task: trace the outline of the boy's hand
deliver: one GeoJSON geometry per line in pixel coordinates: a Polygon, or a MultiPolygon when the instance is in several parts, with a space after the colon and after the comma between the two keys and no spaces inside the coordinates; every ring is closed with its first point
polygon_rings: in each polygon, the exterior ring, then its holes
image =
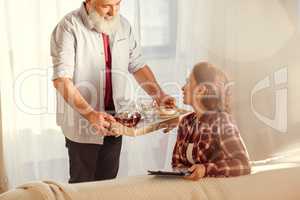
{"type": "Polygon", "coordinates": [[[183,177],[186,179],[189,180],[197,181],[205,176],[206,169],[204,165],[200,164],[197,164],[193,165],[193,166],[189,168],[189,170],[191,173],[191,175],[183,177]]]}

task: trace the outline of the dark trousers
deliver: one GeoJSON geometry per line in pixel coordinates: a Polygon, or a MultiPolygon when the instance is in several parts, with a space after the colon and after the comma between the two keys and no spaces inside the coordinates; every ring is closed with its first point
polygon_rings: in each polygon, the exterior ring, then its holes
{"type": "Polygon", "coordinates": [[[69,183],[74,183],[112,179],[116,177],[118,172],[119,166],[119,162],[120,154],[122,143],[122,137],[109,136],[104,138],[104,145],[76,143],[66,138],[66,147],[68,148],[70,171],[70,176],[69,183]]]}

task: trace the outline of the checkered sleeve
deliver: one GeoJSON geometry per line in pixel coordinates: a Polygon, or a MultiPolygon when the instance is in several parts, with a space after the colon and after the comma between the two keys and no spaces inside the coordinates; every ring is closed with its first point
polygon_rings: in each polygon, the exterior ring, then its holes
{"type": "Polygon", "coordinates": [[[205,176],[210,177],[228,177],[246,175],[251,173],[251,168],[248,154],[242,139],[236,126],[231,124],[224,125],[224,129],[220,136],[220,145],[223,152],[223,158],[209,163],[205,163],[206,172],[205,176]]]}
{"type": "Polygon", "coordinates": [[[181,156],[180,156],[182,153],[182,143],[184,143],[184,123],[185,125],[184,121],[186,120],[182,120],[179,125],[178,127],[177,136],[176,142],[173,150],[172,163],[172,167],[175,168],[179,168],[184,167],[184,165],[181,159],[180,160],[181,156]]]}
{"type": "Polygon", "coordinates": [[[172,167],[174,168],[178,168],[183,167],[183,165],[180,161],[180,156],[178,142],[176,142],[173,152],[172,163],[172,167]]]}

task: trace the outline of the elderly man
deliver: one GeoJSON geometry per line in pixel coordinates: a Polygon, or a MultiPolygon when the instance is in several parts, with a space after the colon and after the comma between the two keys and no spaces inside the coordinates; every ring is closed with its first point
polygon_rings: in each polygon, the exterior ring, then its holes
{"type": "Polygon", "coordinates": [[[141,56],[140,48],[135,39],[130,25],[126,19],[119,15],[120,0],[86,0],[79,9],[72,12],[64,17],[56,27],[52,34],[51,43],[51,54],[54,66],[53,83],[59,94],[58,99],[57,122],[61,127],[66,138],[66,146],[68,150],[70,166],[70,183],[111,179],[116,177],[119,167],[119,160],[122,141],[122,137],[117,137],[109,130],[110,124],[115,119],[109,114],[120,109],[120,105],[126,98],[128,91],[128,73],[132,74],[142,88],[159,104],[175,104],[174,99],[163,92],[150,69],[144,62],[141,56]]]}

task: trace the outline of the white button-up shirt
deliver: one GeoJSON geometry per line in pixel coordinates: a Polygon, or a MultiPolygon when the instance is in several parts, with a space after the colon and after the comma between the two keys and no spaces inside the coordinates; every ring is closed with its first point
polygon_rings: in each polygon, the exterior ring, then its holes
{"type": "MultiPolygon", "coordinates": [[[[104,111],[105,73],[105,59],[103,41],[102,35],[95,30],[88,16],[84,3],[83,3],[80,9],[74,11],[65,16],[59,23],[53,31],[51,41],[51,54],[54,68],[53,79],[54,80],[60,77],[66,77],[71,78],[83,97],[95,110],[104,111]]],[[[113,97],[116,110],[120,110],[120,102],[130,98],[132,87],[130,84],[129,74],[132,73],[145,66],[144,60],[142,59],[140,48],[134,37],[132,28],[127,20],[121,16],[121,26],[114,35],[110,37],[112,61],[112,79],[113,97]]],[[[82,117],[79,113],[66,103],[59,93],[57,96],[57,123],[62,129],[65,136],[70,140],[81,143],[86,143],[103,144],[103,137],[98,135],[93,132],[87,120],[82,117]]]]}

